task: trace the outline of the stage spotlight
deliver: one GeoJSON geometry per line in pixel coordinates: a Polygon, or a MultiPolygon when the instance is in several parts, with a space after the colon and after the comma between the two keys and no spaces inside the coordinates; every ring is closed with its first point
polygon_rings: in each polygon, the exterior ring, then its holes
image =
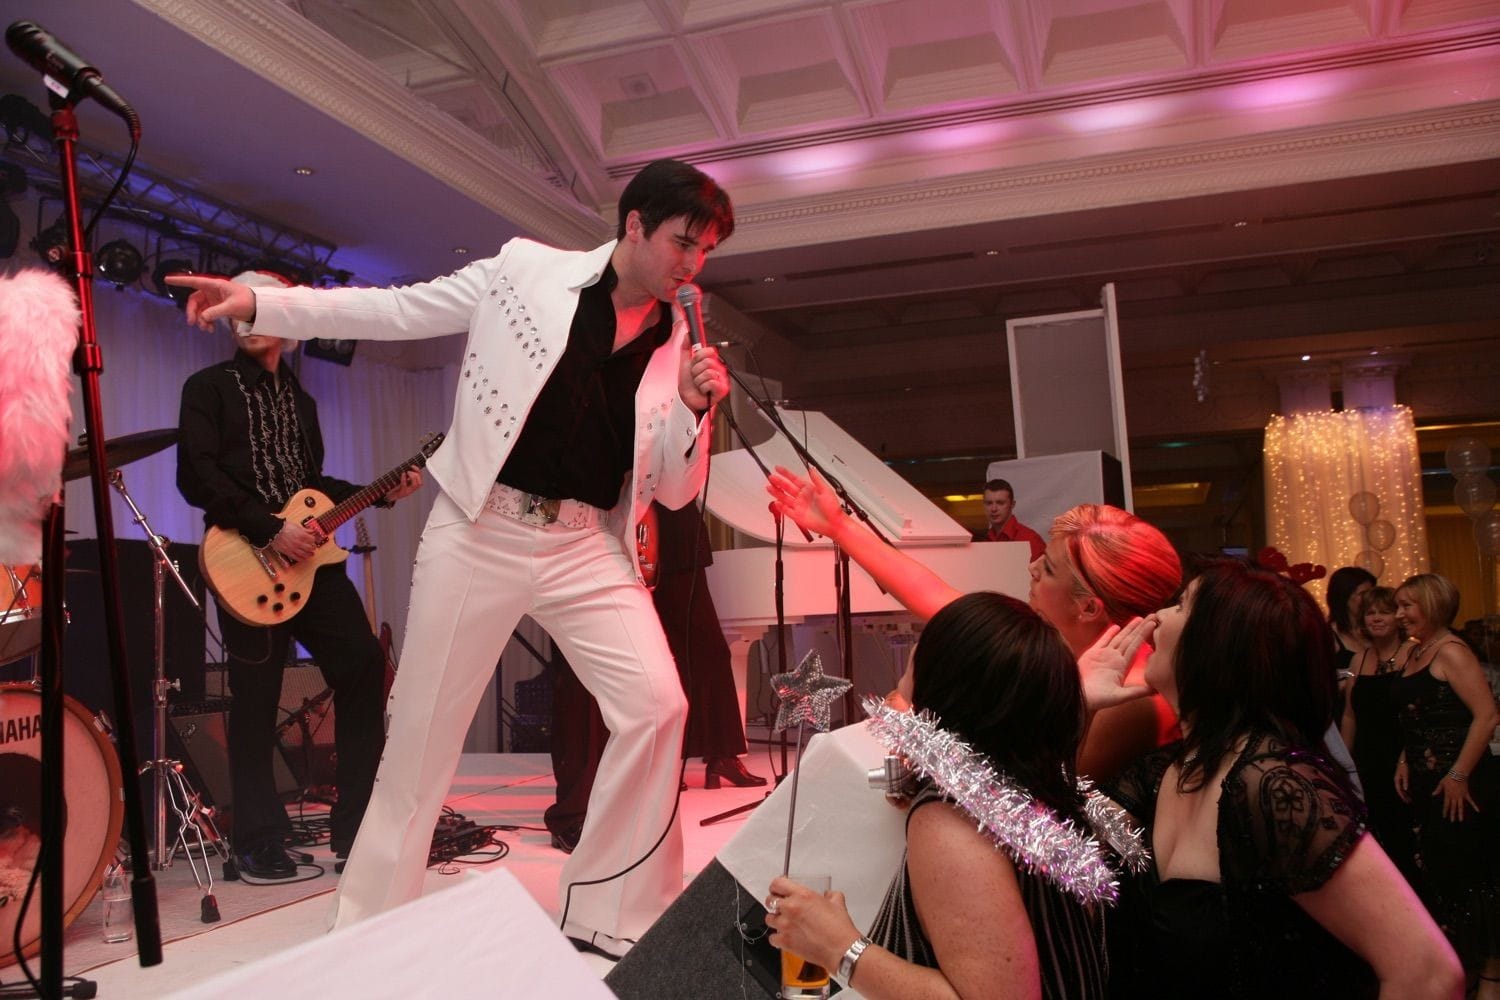
{"type": "Polygon", "coordinates": [[[171,299],[179,309],[184,309],[192,290],[184,287],[168,285],[164,280],[167,275],[178,273],[193,273],[195,269],[192,262],[183,258],[168,258],[159,260],[151,275],[152,285],[158,294],[171,299]]]}
{"type": "Polygon", "coordinates": [[[60,272],[65,270],[65,262],[68,255],[67,238],[67,229],[64,221],[60,216],[54,223],[39,232],[31,241],[30,246],[48,266],[60,272]]]}
{"type": "Polygon", "coordinates": [[[345,339],[314,339],[306,342],[302,348],[305,356],[346,366],[351,364],[357,341],[345,339]]]}
{"type": "Polygon", "coordinates": [[[110,241],[101,248],[95,258],[96,269],[104,278],[120,288],[137,281],[144,271],[145,263],[141,251],[123,239],[110,241]]]}

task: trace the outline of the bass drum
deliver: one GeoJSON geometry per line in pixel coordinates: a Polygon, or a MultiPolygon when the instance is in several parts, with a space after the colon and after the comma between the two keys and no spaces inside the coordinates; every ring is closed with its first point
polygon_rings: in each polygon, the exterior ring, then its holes
{"type": "MultiPolygon", "coordinates": [[[[122,775],[115,750],[93,715],[74,699],[65,696],[62,717],[64,754],[63,865],[64,926],[70,924],[89,905],[118,846],[123,812],[122,775]]],[[[30,683],[0,684],[0,968],[17,961],[14,942],[21,906],[38,857],[40,845],[41,767],[41,696],[30,683]]],[[[41,929],[40,893],[34,893],[19,935],[22,956],[29,957],[39,949],[41,929]]]]}
{"type": "Polygon", "coordinates": [[[40,567],[36,565],[7,566],[0,566],[0,665],[30,655],[41,646],[41,610],[42,604],[40,567]]]}

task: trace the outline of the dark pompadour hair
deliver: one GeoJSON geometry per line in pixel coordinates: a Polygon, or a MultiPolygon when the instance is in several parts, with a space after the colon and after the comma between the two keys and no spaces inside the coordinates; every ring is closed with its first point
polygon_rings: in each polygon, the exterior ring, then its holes
{"type": "Polygon", "coordinates": [[[728,238],[734,229],[734,213],[728,194],[709,176],[688,163],[669,158],[650,162],[630,180],[621,195],[618,206],[617,238],[624,238],[627,218],[632,211],[640,212],[645,236],[650,236],[660,224],[669,219],[681,216],[686,217],[691,232],[695,233],[713,225],[719,243],[728,238]]]}

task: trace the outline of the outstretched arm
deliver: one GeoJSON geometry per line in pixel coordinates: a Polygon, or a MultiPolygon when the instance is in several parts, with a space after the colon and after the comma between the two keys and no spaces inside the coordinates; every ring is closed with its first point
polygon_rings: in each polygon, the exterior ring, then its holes
{"type": "Polygon", "coordinates": [[[804,529],[827,536],[872,576],[878,584],[925,622],[961,594],[927,567],[898,549],[887,544],[844,512],[835,493],[815,470],[811,470],[811,481],[779,465],[769,479],[767,488],[776,508],[804,529]]]}
{"type": "Polygon", "coordinates": [[[187,274],[171,274],[165,278],[166,284],[192,289],[186,305],[187,320],[207,331],[213,329],[215,321],[221,318],[249,322],[254,320],[256,313],[255,291],[249,286],[218,277],[187,274]]]}

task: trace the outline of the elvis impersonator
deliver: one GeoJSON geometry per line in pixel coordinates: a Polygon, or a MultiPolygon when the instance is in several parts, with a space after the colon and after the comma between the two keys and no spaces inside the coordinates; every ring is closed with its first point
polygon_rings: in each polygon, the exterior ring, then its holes
{"type": "Polygon", "coordinates": [[[256,288],[204,276],[174,275],[169,282],[191,288],[187,320],[207,329],[220,319],[252,323],[255,333],[286,338],[418,339],[467,331],[451,427],[427,467],[440,488],[419,544],[401,663],[388,705],[389,731],[371,800],[339,887],[333,925],[345,925],[419,897],[433,830],[476,706],[518,618],[528,613],[551,635],[601,708],[610,732],[579,843],[563,869],[564,932],[585,948],[619,956],[682,891],[683,840],[674,812],[687,703],[649,593],[640,581],[633,537],[635,525],[653,499],[675,510],[696,498],[705,481],[712,407],[729,392],[728,374],[713,348],[693,344],[675,292],[699,273],[707,254],[732,233],[731,200],[713,180],[688,164],[662,159],[644,167],[621,192],[617,239],[588,252],[562,251],[517,237],[490,258],[433,281],[400,288],[256,288]]]}

